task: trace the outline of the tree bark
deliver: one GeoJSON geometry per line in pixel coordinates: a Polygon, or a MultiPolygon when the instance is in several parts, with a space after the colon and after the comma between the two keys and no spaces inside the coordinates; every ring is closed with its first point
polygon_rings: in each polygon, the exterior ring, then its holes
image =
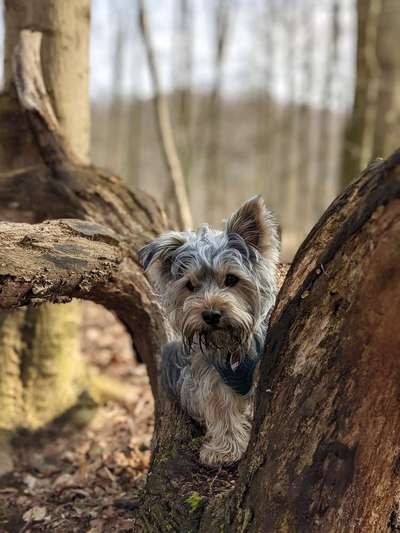
{"type": "MultiPolygon", "coordinates": [[[[31,304],[36,305],[55,300],[65,303],[74,297],[94,299],[94,290],[100,295],[102,285],[104,291],[113,293],[115,300],[116,287],[120,285],[122,277],[128,272],[122,260],[129,261],[129,251],[120,237],[111,230],[95,223],[72,219],[59,219],[34,225],[19,223],[0,222],[0,236],[2,247],[0,273],[1,279],[0,308],[8,309],[31,304]]],[[[130,283],[129,275],[127,280],[121,284],[130,283]]]]}

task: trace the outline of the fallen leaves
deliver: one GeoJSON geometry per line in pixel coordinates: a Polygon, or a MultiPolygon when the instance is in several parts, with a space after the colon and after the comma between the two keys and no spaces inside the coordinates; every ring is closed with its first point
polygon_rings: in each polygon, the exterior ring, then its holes
{"type": "Polygon", "coordinates": [[[39,522],[44,520],[47,516],[47,511],[46,507],[35,506],[27,511],[23,514],[23,520],[28,523],[33,522],[39,522]]]}

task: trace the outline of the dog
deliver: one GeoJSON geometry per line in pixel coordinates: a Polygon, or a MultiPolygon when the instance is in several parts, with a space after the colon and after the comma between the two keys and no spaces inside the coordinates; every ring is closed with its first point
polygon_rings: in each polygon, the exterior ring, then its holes
{"type": "Polygon", "coordinates": [[[139,259],[145,269],[151,268],[165,310],[178,339],[165,347],[162,359],[162,382],[190,416],[205,426],[206,435],[200,451],[200,462],[211,467],[232,464],[240,460],[247,447],[250,435],[252,403],[256,368],[263,351],[269,316],[274,305],[277,291],[277,269],[279,261],[280,242],[277,223],[261,197],[257,196],[248,200],[226,221],[224,231],[214,230],[204,223],[196,231],[170,232],[160,236],[139,251],[139,259]]]}

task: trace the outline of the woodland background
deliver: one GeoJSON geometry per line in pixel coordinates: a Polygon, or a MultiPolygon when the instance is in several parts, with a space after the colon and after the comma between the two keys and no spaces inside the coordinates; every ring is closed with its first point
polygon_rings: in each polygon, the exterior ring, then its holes
{"type": "MultiPolygon", "coordinates": [[[[245,199],[254,194],[262,194],[282,225],[284,259],[289,260],[308,231],[343,186],[372,159],[385,156],[395,149],[399,112],[398,3],[393,0],[238,0],[149,0],[148,19],[161,81],[171,114],[173,130],[187,185],[194,222],[218,224],[245,199]],[[355,102],[359,116],[352,114],[355,102]]],[[[128,184],[150,192],[165,205],[168,201],[166,170],[157,136],[152,102],[153,88],[138,22],[137,3],[130,0],[93,0],[91,6],[90,79],[91,111],[91,158],[94,163],[112,170],[125,178],[128,184]]]]}
{"type": "MultiPolygon", "coordinates": [[[[206,1],[172,0],[148,3],[149,19],[163,87],[171,112],[174,132],[187,183],[195,223],[206,222],[217,224],[250,195],[261,193],[282,223],[285,257],[289,258],[312,225],[340,188],[341,165],[345,124],[352,107],[355,78],[356,44],[356,4],[351,0],[330,1],[298,0],[237,1],[217,0],[206,1]]],[[[92,152],[94,161],[110,167],[127,178],[129,184],[141,186],[165,202],[165,167],[161,157],[155,128],[151,100],[152,88],[140,33],[134,30],[137,19],[134,2],[123,0],[112,4],[99,0],[93,3],[92,46],[92,152]]]]}
{"type": "MultiPolygon", "coordinates": [[[[399,108],[399,80],[400,58],[397,52],[400,18],[397,0],[284,0],[165,0],[148,2],[149,22],[164,90],[171,110],[174,133],[186,180],[195,223],[207,222],[217,224],[249,196],[260,192],[277,215],[283,230],[283,256],[289,260],[311,227],[343,186],[373,158],[386,156],[397,147],[399,108]],[[357,90],[363,117],[352,129],[352,112],[357,90]],[[357,22],[360,26],[359,58],[357,67],[357,22]]],[[[92,158],[98,164],[109,167],[127,179],[128,183],[145,189],[165,203],[165,171],[155,130],[151,100],[152,87],[141,36],[135,29],[137,18],[135,2],[95,0],[92,7],[91,74],[92,118],[92,158]]]]}
{"type": "MultiPolygon", "coordinates": [[[[131,0],[65,0],[72,10],[59,8],[63,0],[34,0],[45,11],[32,14],[34,28],[45,32],[45,44],[42,53],[44,76],[65,135],[80,157],[121,176],[131,188],[144,190],[155,196],[170,216],[176,204],[158,135],[153,96],[158,92],[168,109],[195,225],[205,221],[217,225],[245,199],[255,194],[262,194],[282,225],[283,260],[291,260],[301,242],[332,200],[372,159],[389,156],[400,144],[400,5],[398,0],[151,0],[144,2],[160,85],[155,92],[138,17],[138,2],[131,0]],[[90,62],[86,61],[89,5],[90,9],[90,62]],[[69,46],[59,47],[57,34],[68,34],[69,46]],[[90,109],[84,94],[89,81],[90,109]],[[61,14],[69,24],[63,27],[61,14]]],[[[159,309],[154,301],[140,313],[140,291],[130,293],[138,317],[118,315],[133,339],[111,313],[92,303],[29,307],[0,313],[0,475],[0,531],[130,531],[149,463],[153,425],[153,398],[145,368],[137,356],[146,351],[151,384],[155,391],[157,350],[164,339],[152,335],[145,318],[159,309]],[[67,421],[57,418],[72,408],[67,421]]],[[[4,18],[9,38],[4,47],[4,91],[0,99],[0,220],[40,223],[48,218],[80,217],[66,201],[66,215],[57,202],[40,205],[40,184],[36,193],[29,184],[63,179],[33,143],[13,88],[10,58],[31,0],[5,0],[4,18]],[[11,187],[18,199],[7,197],[10,171],[22,172],[29,195],[11,187]],[[39,181],[33,176],[20,169],[39,164],[39,181]]],[[[132,240],[131,252],[165,228],[156,207],[139,195],[128,198],[117,179],[75,171],[76,160],[64,175],[67,190],[78,176],[88,191],[79,198],[93,219],[132,240]],[[95,180],[109,211],[98,209],[90,180],[95,180]],[[114,200],[125,193],[126,203],[114,200]],[[113,212],[116,202],[122,211],[113,212]]],[[[214,496],[227,495],[235,484],[235,471],[218,476],[196,469],[200,482],[183,494],[185,508],[196,514],[199,501],[213,503],[214,496]]],[[[158,439],[167,447],[172,435],[179,435],[179,415],[168,405],[176,427],[166,428],[160,422],[158,439]]],[[[157,459],[152,465],[171,495],[160,516],[167,516],[175,497],[171,474],[158,471],[157,459]]],[[[129,253],[130,273],[148,298],[148,285],[129,253]]],[[[340,334],[341,318],[332,317],[334,332],[325,345],[350,338],[340,334]]],[[[334,229],[340,228],[341,203],[332,215],[334,229]]],[[[365,276],[355,259],[352,275],[365,276]]],[[[400,410],[394,400],[387,420],[400,410]]],[[[320,290],[320,296],[334,298],[335,292],[320,290]]],[[[376,518],[371,496],[371,523],[376,518]]],[[[181,442],[193,440],[189,430],[181,442]]],[[[289,301],[290,285],[282,300],[289,301]]],[[[395,196],[395,186],[384,194],[395,196]]],[[[337,309],[347,317],[338,299],[337,309]]],[[[256,453],[263,457],[262,441],[256,453]]],[[[362,209],[349,203],[346,209],[362,209]]],[[[366,447],[375,450],[372,439],[366,447]]],[[[387,382],[395,375],[388,371],[387,382]]]]}

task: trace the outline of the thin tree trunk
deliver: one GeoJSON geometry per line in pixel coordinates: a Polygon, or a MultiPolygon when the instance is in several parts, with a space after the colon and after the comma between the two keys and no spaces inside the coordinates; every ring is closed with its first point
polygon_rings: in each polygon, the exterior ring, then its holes
{"type": "MultiPolygon", "coordinates": [[[[116,24],[114,39],[112,84],[111,95],[108,111],[107,136],[107,142],[106,147],[113,168],[120,169],[122,164],[123,148],[124,143],[123,126],[124,121],[123,104],[123,99],[121,91],[124,66],[124,58],[125,32],[124,23],[121,11],[117,9],[115,14],[116,24]]],[[[109,16],[114,15],[115,7],[110,5],[110,11],[109,16]]]]}
{"type": "MultiPolygon", "coordinates": [[[[395,64],[398,55],[392,47],[391,56],[388,55],[384,63],[380,55],[380,42],[385,41],[388,36],[391,42],[395,42],[398,37],[389,37],[398,31],[400,12],[398,3],[387,0],[358,0],[357,5],[358,38],[357,49],[357,63],[355,97],[353,108],[345,134],[341,182],[343,187],[347,185],[370,160],[383,154],[376,151],[374,144],[377,135],[385,136],[385,130],[376,131],[377,119],[380,113],[379,104],[380,85],[382,81],[383,73],[389,62],[395,64]],[[393,10],[381,37],[379,27],[382,20],[382,9],[391,3],[393,10]]],[[[385,84],[384,93],[390,94],[391,89],[385,84]]],[[[400,69],[400,65],[397,65],[397,73],[400,69]]]]}
{"type": "MultiPolygon", "coordinates": [[[[274,39],[271,33],[271,27],[273,27],[275,19],[275,6],[268,0],[267,0],[264,7],[263,22],[257,35],[255,35],[255,46],[260,46],[263,52],[263,89],[254,109],[254,120],[256,127],[256,136],[255,171],[256,177],[255,190],[263,195],[266,199],[267,203],[274,212],[278,212],[276,193],[275,166],[275,142],[274,144],[276,125],[276,104],[273,98],[274,72],[273,67],[274,63],[275,47],[274,39]]],[[[261,21],[257,21],[259,25],[261,21]]]]}
{"type": "MultiPolygon", "coordinates": [[[[283,195],[281,165],[282,165],[281,156],[281,143],[285,119],[285,114],[283,108],[279,102],[274,97],[273,101],[274,111],[272,135],[270,141],[271,162],[273,170],[273,184],[271,184],[271,193],[267,192],[266,199],[271,194],[273,198],[274,206],[274,212],[276,212],[280,220],[283,221],[283,208],[284,210],[283,195]]],[[[270,9],[271,16],[265,19],[266,32],[271,36],[271,55],[270,59],[271,65],[271,78],[270,83],[271,89],[277,82],[279,78],[281,63],[279,55],[279,41],[277,41],[277,33],[273,28],[279,28],[281,23],[281,17],[279,0],[266,0],[267,7],[270,9]]],[[[271,168],[269,163],[267,168],[271,168]]]]}
{"type": "Polygon", "coordinates": [[[298,137],[299,152],[298,192],[296,206],[296,217],[298,221],[302,220],[305,227],[309,228],[313,219],[313,190],[312,186],[313,162],[313,113],[315,116],[315,110],[310,102],[310,98],[314,90],[314,64],[313,59],[315,43],[315,27],[314,0],[307,0],[301,8],[301,28],[305,35],[305,40],[302,49],[302,72],[303,82],[300,99],[299,122],[301,126],[302,135],[298,137]]]}
{"type": "Polygon", "coordinates": [[[204,181],[207,188],[208,207],[207,212],[207,219],[212,223],[216,223],[220,221],[221,208],[224,208],[226,201],[226,192],[224,184],[224,180],[223,171],[221,163],[221,148],[222,106],[223,104],[221,96],[223,77],[223,72],[230,22],[230,7],[227,0],[215,0],[214,23],[215,27],[214,34],[214,81],[208,104],[206,111],[207,130],[207,143],[205,153],[205,170],[204,181]]]}
{"type": "Polygon", "coordinates": [[[335,82],[338,50],[339,34],[339,4],[337,0],[331,0],[329,41],[328,41],[325,65],[326,65],[325,75],[322,93],[322,105],[318,138],[317,156],[318,158],[318,178],[314,192],[314,214],[315,218],[320,216],[327,204],[327,192],[329,189],[329,182],[333,179],[332,166],[332,147],[334,143],[332,136],[333,131],[332,124],[335,119],[333,105],[333,86],[335,82]]]}
{"type": "Polygon", "coordinates": [[[294,217],[296,198],[296,178],[294,174],[296,170],[296,150],[294,114],[293,110],[295,105],[294,99],[295,93],[294,67],[295,61],[295,44],[294,42],[296,29],[295,12],[296,7],[293,0],[288,0],[286,9],[283,14],[282,25],[287,46],[286,49],[286,56],[283,61],[284,69],[284,81],[288,89],[286,96],[286,102],[283,103],[281,128],[278,134],[280,136],[279,157],[280,161],[279,194],[279,203],[285,228],[292,232],[296,231],[298,227],[294,217]]]}
{"type": "Polygon", "coordinates": [[[148,23],[144,0],[139,0],[139,23],[142,34],[152,81],[154,94],[154,105],[155,109],[158,134],[163,155],[167,169],[170,182],[170,196],[168,199],[166,207],[171,219],[182,229],[187,229],[192,227],[192,221],[190,207],[186,189],[185,181],[174,138],[170,116],[167,101],[162,91],[160,80],[150,33],[148,23]]]}
{"type": "MultiPolygon", "coordinates": [[[[127,128],[127,141],[125,144],[125,167],[127,171],[127,183],[132,188],[141,186],[141,165],[143,124],[143,103],[139,92],[132,86],[133,94],[129,106],[129,122],[127,128]]],[[[136,81],[137,79],[137,87],[143,85],[140,83],[143,71],[143,57],[140,39],[135,39],[133,47],[131,68],[137,72],[136,81]]]]}
{"type": "Polygon", "coordinates": [[[191,88],[193,49],[193,4],[188,0],[178,0],[178,6],[176,10],[176,24],[173,56],[173,78],[175,81],[177,130],[178,146],[180,157],[189,195],[190,197],[190,172],[193,146],[192,131],[192,97],[191,88]]]}

